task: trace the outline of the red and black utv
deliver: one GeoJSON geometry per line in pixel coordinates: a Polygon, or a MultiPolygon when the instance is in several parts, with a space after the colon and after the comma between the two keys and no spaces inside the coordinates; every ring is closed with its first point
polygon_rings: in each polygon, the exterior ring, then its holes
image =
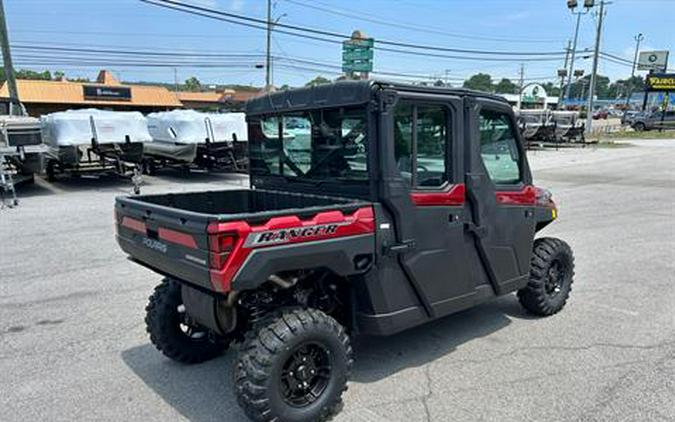
{"type": "Polygon", "coordinates": [[[484,93],[368,81],[351,81],[275,93],[252,100],[247,106],[250,153],[250,189],[121,197],[116,202],[117,241],[132,260],[166,277],[149,299],[146,321],[152,343],[168,357],[184,363],[202,362],[220,355],[232,341],[242,341],[234,377],[237,399],[249,417],[261,421],[313,421],[326,419],[338,406],[352,367],[351,334],[389,335],[515,291],[525,309],[537,315],[552,315],[563,308],[571,290],[574,263],[571,248],[560,239],[536,238],[534,234],[556,219],[556,207],[547,191],[534,186],[513,111],[505,100],[484,93]]]}

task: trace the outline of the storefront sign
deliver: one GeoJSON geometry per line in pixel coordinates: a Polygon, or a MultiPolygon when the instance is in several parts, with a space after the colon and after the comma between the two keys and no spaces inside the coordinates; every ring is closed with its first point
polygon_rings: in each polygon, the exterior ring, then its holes
{"type": "Polygon", "coordinates": [[[647,76],[646,82],[648,91],[675,91],[675,74],[653,74],[647,76]]]}
{"type": "Polygon", "coordinates": [[[85,99],[94,100],[108,100],[131,101],[131,88],[118,86],[107,86],[85,85],[84,84],[83,89],[85,99]]]}

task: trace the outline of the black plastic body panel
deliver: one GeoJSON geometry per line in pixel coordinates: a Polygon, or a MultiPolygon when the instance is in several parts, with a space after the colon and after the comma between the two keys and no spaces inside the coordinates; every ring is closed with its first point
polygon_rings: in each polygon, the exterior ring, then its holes
{"type": "Polygon", "coordinates": [[[245,290],[257,288],[261,284],[261,280],[266,281],[272,275],[284,271],[322,268],[327,269],[342,277],[353,276],[366,271],[370,268],[358,269],[356,265],[357,257],[368,257],[372,263],[374,256],[374,234],[365,234],[311,242],[293,244],[253,250],[232,281],[232,287],[236,290],[245,290]]]}

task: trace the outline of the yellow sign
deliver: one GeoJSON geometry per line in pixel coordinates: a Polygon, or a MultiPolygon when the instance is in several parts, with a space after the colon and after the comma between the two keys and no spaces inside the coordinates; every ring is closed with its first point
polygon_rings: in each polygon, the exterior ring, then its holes
{"type": "Polygon", "coordinates": [[[650,91],[675,91],[675,74],[658,74],[656,75],[649,75],[647,78],[647,86],[650,91]]]}

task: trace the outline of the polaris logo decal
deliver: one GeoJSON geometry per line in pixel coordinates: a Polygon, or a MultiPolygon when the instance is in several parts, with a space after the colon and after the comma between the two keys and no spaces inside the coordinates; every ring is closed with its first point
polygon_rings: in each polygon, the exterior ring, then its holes
{"type": "Polygon", "coordinates": [[[154,239],[152,239],[145,237],[144,239],[143,237],[143,242],[144,246],[162,253],[167,253],[167,244],[164,243],[154,239]]]}
{"type": "Polygon", "coordinates": [[[283,229],[273,230],[249,234],[245,243],[245,247],[256,247],[283,244],[301,240],[309,240],[313,238],[329,236],[336,234],[339,226],[345,225],[349,223],[333,223],[303,227],[283,229]]]}

